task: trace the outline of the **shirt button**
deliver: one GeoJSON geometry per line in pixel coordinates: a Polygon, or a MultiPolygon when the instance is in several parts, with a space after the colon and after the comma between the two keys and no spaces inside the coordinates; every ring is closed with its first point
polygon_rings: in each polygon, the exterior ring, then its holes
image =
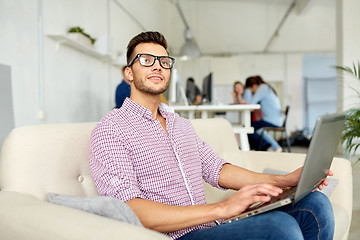
{"type": "Polygon", "coordinates": [[[84,181],[84,177],[83,176],[79,176],[78,179],[79,182],[83,182],[84,181]]]}

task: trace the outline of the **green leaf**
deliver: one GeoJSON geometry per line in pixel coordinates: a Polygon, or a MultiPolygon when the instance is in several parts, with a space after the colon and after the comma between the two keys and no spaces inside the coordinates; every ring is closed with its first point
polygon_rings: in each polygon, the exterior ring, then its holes
{"type": "MultiPolygon", "coordinates": [[[[344,130],[341,137],[341,143],[345,143],[345,147],[348,153],[351,154],[355,155],[356,152],[360,146],[360,109],[352,109],[346,112],[346,117],[344,126],[344,130]]],[[[360,162],[360,156],[359,159],[355,162],[360,162]]]]}
{"type": "Polygon", "coordinates": [[[90,39],[91,43],[94,44],[96,40],[96,39],[91,37],[88,33],[84,32],[84,31],[81,27],[77,26],[75,27],[73,27],[68,30],[69,34],[71,32],[76,32],[80,33],[86,37],[90,39]]]}

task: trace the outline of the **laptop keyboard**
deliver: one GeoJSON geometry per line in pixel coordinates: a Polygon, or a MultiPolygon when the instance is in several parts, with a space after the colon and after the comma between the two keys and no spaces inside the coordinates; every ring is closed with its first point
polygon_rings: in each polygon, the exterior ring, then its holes
{"type": "Polygon", "coordinates": [[[247,209],[244,211],[253,210],[262,206],[271,204],[272,203],[279,201],[292,196],[294,197],[296,192],[296,187],[291,187],[293,188],[285,189],[284,188],[283,193],[276,197],[271,197],[271,200],[268,202],[257,202],[253,204],[247,209]]]}

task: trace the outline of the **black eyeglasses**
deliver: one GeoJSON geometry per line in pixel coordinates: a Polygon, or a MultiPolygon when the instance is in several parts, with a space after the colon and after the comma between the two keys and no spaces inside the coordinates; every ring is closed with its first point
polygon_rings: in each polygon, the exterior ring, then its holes
{"type": "Polygon", "coordinates": [[[129,62],[128,66],[131,66],[138,57],[139,61],[139,62],[141,66],[149,67],[153,66],[156,60],[158,60],[160,64],[161,67],[165,69],[170,69],[173,67],[175,60],[174,58],[167,56],[156,56],[149,54],[138,54],[129,62]]]}

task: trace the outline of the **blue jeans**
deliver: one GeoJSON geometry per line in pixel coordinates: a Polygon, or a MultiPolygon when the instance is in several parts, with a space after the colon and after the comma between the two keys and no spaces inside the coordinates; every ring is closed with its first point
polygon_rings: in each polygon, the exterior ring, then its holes
{"type": "Polygon", "coordinates": [[[275,150],[279,148],[280,146],[277,142],[268,132],[264,131],[263,127],[280,127],[270,123],[263,120],[258,120],[260,121],[252,122],[251,126],[254,128],[254,134],[249,134],[250,142],[252,142],[254,146],[252,147],[256,150],[262,149],[260,148],[264,146],[260,146],[261,143],[260,142],[261,137],[260,137],[263,133],[263,138],[262,145],[264,145],[266,143],[270,144],[273,150],[275,150]]]}
{"type": "Polygon", "coordinates": [[[302,239],[320,239],[322,240],[333,239],[334,229],[334,217],[331,204],[328,198],[321,192],[316,191],[311,193],[294,205],[288,205],[273,211],[255,216],[245,219],[226,224],[222,224],[209,228],[194,231],[183,236],[179,239],[183,240],[204,239],[217,239],[221,240],[232,239],[272,239],[276,240],[283,239],[295,240],[302,239]]]}

